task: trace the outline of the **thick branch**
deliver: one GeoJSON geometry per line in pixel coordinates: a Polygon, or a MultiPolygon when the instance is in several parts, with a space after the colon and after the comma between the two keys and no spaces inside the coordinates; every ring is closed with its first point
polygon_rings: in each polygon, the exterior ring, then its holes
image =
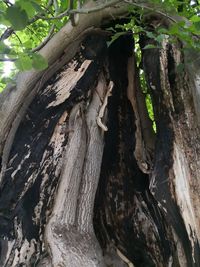
{"type": "Polygon", "coordinates": [[[7,61],[12,62],[16,61],[16,59],[6,58],[0,58],[0,62],[6,62],[7,61]]]}
{"type": "Polygon", "coordinates": [[[43,40],[41,44],[33,49],[32,52],[34,52],[38,51],[45,46],[52,37],[53,34],[55,29],[55,25],[52,25],[51,29],[50,29],[49,33],[45,39],[43,40]]]}
{"type": "Polygon", "coordinates": [[[101,78],[97,86],[98,95],[94,90],[93,98],[85,117],[83,114],[83,106],[79,104],[73,108],[69,118],[70,135],[63,166],[64,166],[58,191],[51,219],[47,225],[46,232],[46,238],[52,257],[53,266],[71,266],[80,267],[78,266],[88,267],[93,266],[100,267],[104,266],[101,250],[95,237],[93,226],[93,208],[96,190],[99,178],[104,144],[103,139],[103,135],[96,123],[96,118],[101,104],[101,100],[99,96],[103,96],[106,85],[105,79],[101,78]]]}

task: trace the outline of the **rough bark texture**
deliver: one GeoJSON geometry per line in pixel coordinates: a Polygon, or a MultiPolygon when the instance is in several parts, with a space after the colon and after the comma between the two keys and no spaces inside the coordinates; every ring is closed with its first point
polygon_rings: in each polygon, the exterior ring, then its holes
{"type": "Polygon", "coordinates": [[[155,200],[149,190],[149,175],[151,162],[147,161],[152,155],[153,144],[152,127],[148,120],[140,120],[147,117],[145,106],[143,106],[143,111],[138,108],[142,106],[141,98],[136,98],[139,94],[138,78],[133,56],[132,57],[133,45],[131,37],[124,37],[115,42],[110,48],[109,59],[111,78],[114,82],[113,94],[108,105],[108,126],[109,130],[106,135],[99,190],[97,197],[96,208],[97,215],[97,232],[101,241],[102,247],[106,247],[107,242],[114,241],[114,245],[128,258],[137,266],[167,266],[171,255],[173,254],[170,242],[171,236],[170,230],[167,226],[164,218],[155,200]],[[143,129],[149,130],[149,139],[145,141],[143,129]],[[101,221],[102,227],[98,226],[101,221]]]}
{"type": "Polygon", "coordinates": [[[171,45],[164,41],[162,51],[155,50],[151,53],[144,52],[143,57],[143,63],[145,68],[153,99],[157,124],[157,139],[155,152],[154,167],[151,177],[151,182],[150,189],[163,211],[169,225],[171,226],[174,238],[177,242],[176,248],[180,266],[199,266],[199,211],[197,207],[199,206],[199,183],[198,179],[199,175],[199,134],[198,121],[195,115],[194,102],[192,96],[192,88],[189,87],[189,78],[185,70],[181,73],[176,70],[179,63],[183,63],[183,59],[177,47],[171,45]],[[152,68],[152,64],[158,68],[152,68]]]}
{"type": "MultiPolygon", "coordinates": [[[[31,265],[39,262],[42,255],[49,251],[53,262],[48,265],[60,266],[104,266],[101,259],[101,251],[95,238],[92,221],[93,215],[93,205],[100,169],[103,150],[103,132],[96,122],[98,114],[108,87],[105,67],[102,62],[105,60],[106,46],[105,38],[100,35],[89,35],[82,44],[82,48],[75,57],[48,81],[38,92],[27,110],[23,120],[18,128],[9,157],[7,167],[1,185],[1,248],[1,266],[17,266],[21,264],[31,265]]],[[[44,262],[48,261],[47,257],[44,255],[44,262]]]]}
{"type": "MultiPolygon", "coordinates": [[[[147,267],[154,266],[162,267],[173,266],[200,266],[200,250],[199,245],[200,221],[199,172],[200,168],[199,131],[193,98],[195,89],[191,88],[192,80],[188,81],[187,72],[179,73],[176,66],[184,60],[178,48],[164,41],[162,49],[143,50],[142,63],[153,102],[157,131],[155,135],[146,108],[144,98],[140,86],[139,72],[135,61],[133,36],[124,35],[107,47],[105,34],[99,30],[88,31],[82,34],[74,46],[70,54],[72,58],[58,52],[59,58],[46,72],[33,88],[33,80],[42,76],[28,73],[33,79],[24,82],[32,85],[23,93],[18,93],[18,88],[4,93],[1,99],[5,106],[6,102],[12,104],[16,95],[18,100],[14,110],[19,111],[15,119],[13,114],[2,115],[3,120],[7,122],[4,130],[1,126],[0,136],[2,156],[1,165],[0,206],[0,267],[27,266],[80,266],[87,267],[114,266],[118,267],[131,266],[147,267]],[[25,96],[34,88],[26,101],[25,96]]],[[[141,48],[153,41],[142,36],[141,41],[141,48]]],[[[109,16],[105,11],[102,16],[109,16]]]]}

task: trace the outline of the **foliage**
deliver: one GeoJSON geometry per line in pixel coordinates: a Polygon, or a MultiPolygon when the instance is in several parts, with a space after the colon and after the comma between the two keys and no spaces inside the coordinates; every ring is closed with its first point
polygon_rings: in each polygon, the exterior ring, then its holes
{"type": "Polygon", "coordinates": [[[152,122],[152,126],[155,133],[156,133],[157,129],[156,131],[156,124],[154,114],[152,99],[148,89],[145,77],[143,70],[140,70],[140,81],[141,89],[143,93],[145,96],[145,100],[148,113],[149,117],[152,122]]]}
{"type": "MultiPolygon", "coordinates": [[[[48,65],[45,59],[37,53],[41,47],[45,45],[48,41],[69,19],[71,12],[80,12],[84,1],[76,0],[72,1],[66,0],[2,0],[0,3],[0,71],[2,78],[0,82],[0,90],[4,87],[7,82],[8,77],[12,77],[16,71],[20,70],[24,71],[33,68],[41,70],[46,68],[48,65]],[[14,69],[11,73],[5,67],[9,65],[14,69]]],[[[178,39],[184,43],[184,49],[195,49],[200,50],[199,34],[200,32],[200,6],[197,1],[173,0],[152,0],[150,1],[124,1],[129,3],[128,8],[130,12],[130,22],[124,25],[118,25],[118,29],[109,29],[114,32],[112,42],[126,31],[132,31],[136,40],[141,32],[156,42],[145,47],[145,49],[153,49],[161,46],[163,38],[168,36],[173,43],[178,39]],[[167,18],[171,23],[167,28],[162,25],[154,25],[153,31],[145,26],[145,22],[146,14],[159,14],[163,19],[167,18]]],[[[114,5],[116,1],[108,0],[105,5],[114,5]]]]}
{"type": "MultiPolygon", "coordinates": [[[[134,37],[135,45],[135,51],[137,64],[140,70],[140,79],[141,89],[145,96],[145,100],[148,113],[153,125],[154,132],[156,132],[156,123],[155,123],[153,106],[151,96],[149,93],[143,70],[140,69],[141,61],[141,49],[139,44],[140,36],[144,35],[152,41],[142,49],[162,49],[162,41],[167,38],[171,43],[175,43],[181,41],[183,45],[182,50],[189,50],[191,49],[200,52],[200,42],[199,38],[200,34],[200,5],[192,1],[175,1],[173,0],[169,1],[151,0],[151,5],[138,5],[137,3],[129,6],[129,10],[132,15],[129,22],[122,25],[116,25],[115,29],[110,28],[113,34],[110,44],[123,34],[132,33],[134,37]],[[146,19],[150,14],[154,15],[156,14],[163,18],[163,23],[158,24],[153,21],[146,23],[146,19]],[[169,25],[164,25],[164,19],[169,21],[169,25]]],[[[181,64],[177,67],[177,71],[181,71],[184,65],[181,64]]]]}
{"type": "Polygon", "coordinates": [[[53,35],[56,32],[65,24],[68,17],[54,21],[47,18],[49,18],[58,12],[63,12],[67,7],[67,1],[62,0],[56,1],[57,5],[48,4],[53,1],[41,0],[33,0],[29,1],[25,0],[16,0],[14,4],[8,1],[4,1],[0,2],[0,68],[1,77],[0,84],[0,92],[5,86],[5,84],[9,82],[11,77],[15,75],[16,71],[20,70],[25,71],[34,68],[40,70],[47,68],[48,64],[46,60],[36,51],[41,47],[41,43],[45,43],[45,38],[50,39],[53,35]],[[45,15],[45,20],[39,17],[45,15]],[[12,35],[9,31],[13,31],[12,35]],[[11,74],[10,72],[10,68],[12,68],[11,74]],[[8,39],[6,35],[10,36],[8,39]]]}

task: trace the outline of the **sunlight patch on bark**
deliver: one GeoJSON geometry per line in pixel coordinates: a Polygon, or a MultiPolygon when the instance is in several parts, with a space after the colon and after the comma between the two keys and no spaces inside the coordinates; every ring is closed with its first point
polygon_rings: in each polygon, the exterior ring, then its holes
{"type": "Polygon", "coordinates": [[[193,249],[193,254],[194,252],[194,242],[197,241],[193,239],[196,237],[195,233],[197,229],[196,224],[195,217],[191,201],[189,180],[190,182],[191,178],[191,177],[186,159],[183,152],[182,152],[180,147],[175,142],[174,147],[174,164],[175,184],[175,188],[177,203],[179,205],[185,224],[188,234],[188,236],[192,245],[193,249]]]}
{"type": "Polygon", "coordinates": [[[104,144],[103,134],[96,121],[101,104],[101,99],[105,93],[106,85],[105,77],[101,76],[90,104],[87,108],[86,116],[83,115],[84,108],[83,104],[78,104],[73,108],[69,120],[70,130],[68,143],[66,150],[65,158],[63,161],[63,170],[61,175],[61,179],[56,196],[56,200],[51,217],[47,225],[45,234],[52,261],[52,266],[72,266],[77,267],[81,266],[90,267],[96,266],[101,267],[105,266],[103,260],[101,249],[95,236],[93,228],[93,210],[94,200],[99,178],[104,144]]]}
{"type": "MultiPolygon", "coordinates": [[[[87,69],[92,61],[90,60],[85,60],[81,66],[82,67],[79,67],[77,71],[75,71],[77,62],[75,61],[64,71],[63,71],[61,75],[62,75],[61,79],[58,80],[54,85],[56,96],[56,101],[50,103],[48,107],[52,106],[56,106],[66,101],[66,100],[70,95],[71,90],[75,88],[76,86],[77,81],[79,81],[84,74],[87,69]]],[[[48,93],[48,86],[47,88],[44,93],[48,93]]],[[[50,89],[51,90],[52,90],[51,86],[50,89]]]]}

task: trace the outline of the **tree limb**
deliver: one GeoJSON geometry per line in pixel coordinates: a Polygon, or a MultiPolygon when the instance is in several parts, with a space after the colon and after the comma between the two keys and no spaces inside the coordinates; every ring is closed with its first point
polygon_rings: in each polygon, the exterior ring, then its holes
{"type": "Polygon", "coordinates": [[[7,28],[1,36],[0,39],[0,41],[4,41],[5,40],[11,36],[13,34],[14,30],[14,29],[10,27],[8,28],[7,28]]]}
{"type": "Polygon", "coordinates": [[[42,42],[43,43],[39,43],[41,44],[39,45],[33,49],[32,50],[31,52],[35,52],[40,50],[40,49],[46,45],[46,44],[51,38],[53,34],[55,29],[55,25],[53,24],[50,30],[48,35],[47,36],[42,42]]]}
{"type": "Polygon", "coordinates": [[[69,9],[65,11],[57,16],[48,18],[43,16],[40,16],[41,19],[49,20],[60,19],[71,14],[87,14],[103,10],[103,9],[114,6],[116,4],[117,4],[124,1],[122,0],[112,0],[114,1],[107,2],[100,5],[98,5],[95,7],[89,8],[85,8],[71,9],[71,10],[69,9]]]}
{"type": "Polygon", "coordinates": [[[176,24],[177,20],[176,19],[166,13],[163,12],[148,5],[148,3],[137,3],[132,1],[126,0],[124,0],[124,2],[139,8],[143,8],[147,10],[152,11],[167,18],[173,22],[175,22],[176,24]]]}
{"type": "Polygon", "coordinates": [[[7,62],[5,61],[9,62],[13,62],[17,60],[16,59],[4,58],[0,58],[0,62],[7,62]]]}
{"type": "Polygon", "coordinates": [[[14,5],[11,3],[7,0],[3,0],[3,1],[8,7],[14,5]]]}

